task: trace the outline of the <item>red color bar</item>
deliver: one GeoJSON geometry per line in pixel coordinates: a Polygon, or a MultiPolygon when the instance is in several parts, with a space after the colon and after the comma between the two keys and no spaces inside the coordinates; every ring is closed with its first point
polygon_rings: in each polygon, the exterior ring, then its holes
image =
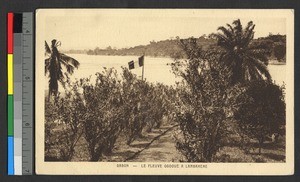
{"type": "Polygon", "coordinates": [[[8,19],[7,26],[7,37],[8,43],[7,41],[8,45],[7,43],[8,48],[7,46],[8,52],[6,53],[11,54],[13,54],[13,13],[8,13],[7,21],[8,19]]]}

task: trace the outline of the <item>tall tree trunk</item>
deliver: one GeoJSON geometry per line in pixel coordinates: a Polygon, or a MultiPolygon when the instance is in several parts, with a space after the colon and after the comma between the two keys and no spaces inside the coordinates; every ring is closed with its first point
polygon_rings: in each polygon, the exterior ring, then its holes
{"type": "Polygon", "coordinates": [[[259,141],[259,155],[261,155],[262,147],[264,140],[263,135],[261,135],[259,141]]]}

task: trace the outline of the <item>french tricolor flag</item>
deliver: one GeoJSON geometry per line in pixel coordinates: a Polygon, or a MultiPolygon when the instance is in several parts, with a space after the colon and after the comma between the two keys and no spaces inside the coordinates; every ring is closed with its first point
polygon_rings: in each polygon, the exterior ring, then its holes
{"type": "Polygon", "coordinates": [[[133,60],[129,62],[128,61],[129,70],[144,66],[144,55],[138,58],[138,61],[133,61],[133,60]]]}

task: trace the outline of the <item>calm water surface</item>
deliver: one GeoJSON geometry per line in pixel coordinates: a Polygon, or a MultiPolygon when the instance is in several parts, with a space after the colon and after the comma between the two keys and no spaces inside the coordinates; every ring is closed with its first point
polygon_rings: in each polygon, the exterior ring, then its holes
{"type": "MultiPolygon", "coordinates": [[[[75,71],[71,78],[73,80],[85,77],[92,75],[92,81],[95,77],[95,73],[103,71],[103,67],[110,68],[114,67],[120,74],[122,71],[121,67],[128,67],[128,62],[132,60],[137,60],[139,56],[100,56],[80,54],[67,54],[76,59],[81,63],[79,69],[75,71]]],[[[166,64],[173,62],[171,58],[161,58],[145,57],[145,64],[144,77],[149,81],[154,83],[159,82],[170,85],[174,85],[175,81],[179,81],[180,79],[175,77],[171,70],[171,66],[166,64]]],[[[269,65],[268,68],[271,75],[276,84],[282,85],[286,80],[286,65],[269,65]]],[[[142,67],[136,69],[130,70],[138,76],[142,76],[142,67]]]]}

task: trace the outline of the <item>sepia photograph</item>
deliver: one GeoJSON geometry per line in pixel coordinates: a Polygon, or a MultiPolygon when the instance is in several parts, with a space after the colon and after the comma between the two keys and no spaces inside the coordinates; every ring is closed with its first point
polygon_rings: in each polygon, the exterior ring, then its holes
{"type": "Polygon", "coordinates": [[[201,175],[274,175],[293,174],[294,170],[294,39],[294,14],[293,10],[209,9],[39,9],[36,13],[36,174],[122,174],[201,175]]]}

